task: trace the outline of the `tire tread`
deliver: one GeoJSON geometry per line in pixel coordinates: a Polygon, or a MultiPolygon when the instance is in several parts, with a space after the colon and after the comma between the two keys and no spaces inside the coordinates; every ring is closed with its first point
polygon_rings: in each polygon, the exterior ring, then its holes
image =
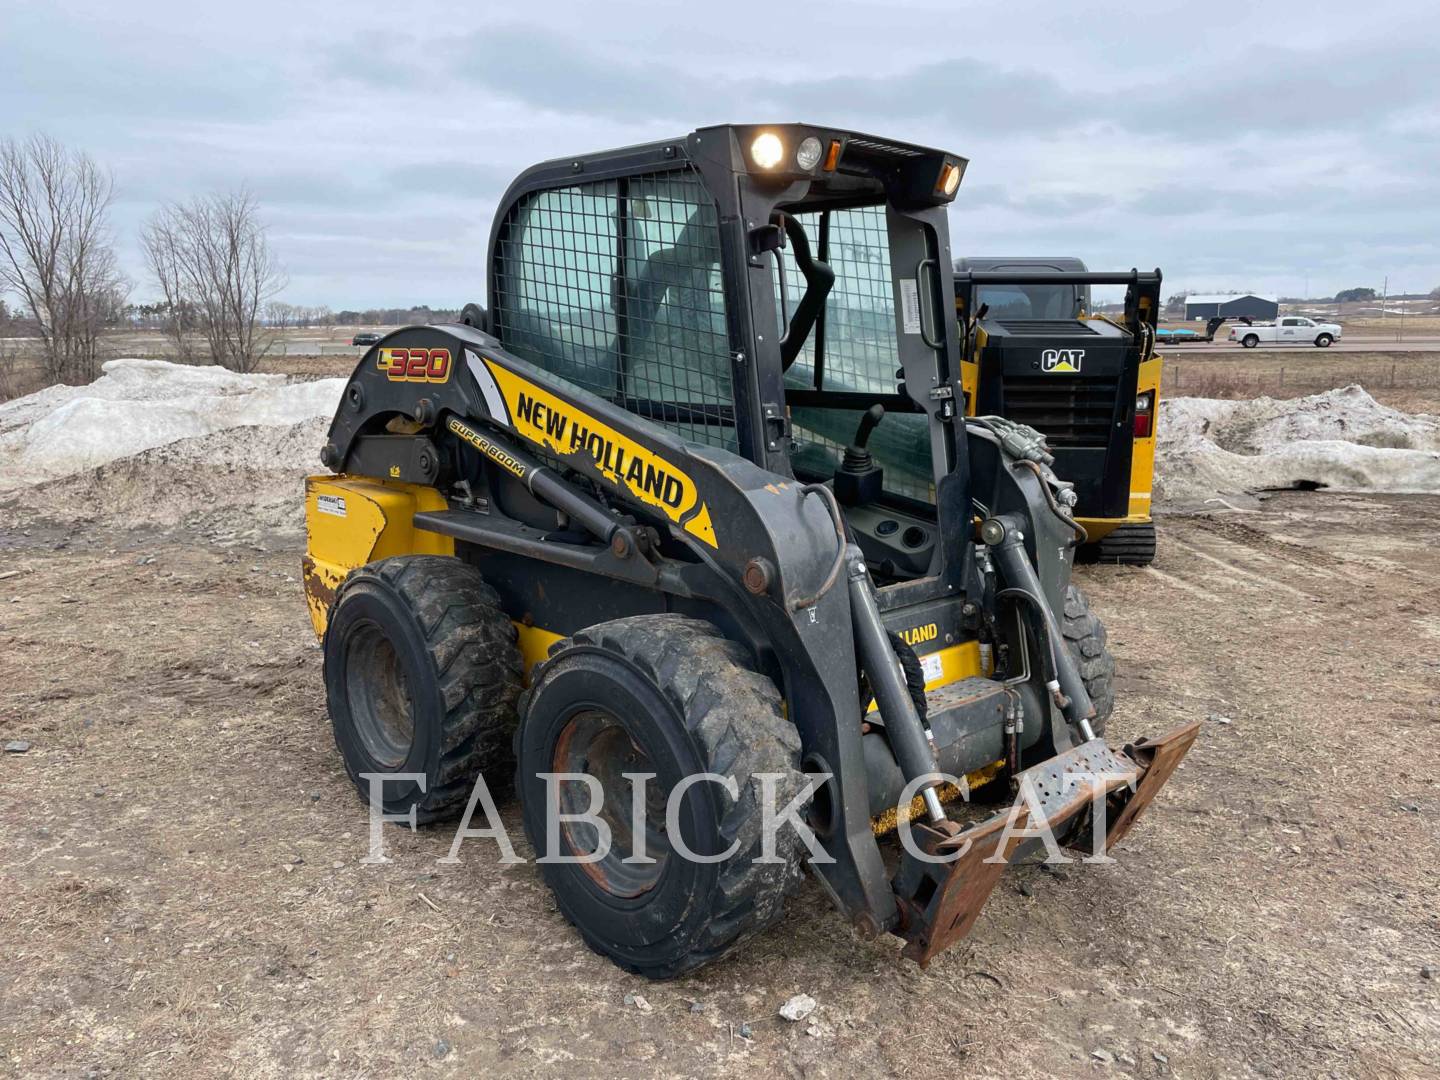
{"type": "Polygon", "coordinates": [[[523,666],[514,625],[502,609],[499,595],[474,567],[450,555],[404,555],[377,561],[352,571],[337,594],[337,606],[349,590],[368,586],[386,588],[399,597],[413,616],[425,640],[445,712],[441,722],[439,762],[424,795],[416,805],[417,821],[424,823],[453,816],[463,810],[477,776],[483,771],[493,792],[497,782],[508,783],[512,773],[512,735],[516,725],[516,706],[521,690],[523,666]]]}
{"type": "MultiPolygon", "coordinates": [[[[804,788],[805,778],[799,767],[801,744],[797,729],[784,717],[780,692],[769,678],[755,671],[748,652],[708,622],[676,614],[650,614],[617,619],[582,630],[552,646],[549,658],[533,670],[531,688],[521,695],[519,710],[523,718],[534,689],[540,686],[550,665],[562,663],[572,648],[590,648],[609,653],[643,673],[671,705],[690,734],[707,770],[736,779],[739,797],[734,799],[721,785],[713,785],[719,805],[718,829],[725,848],[739,840],[737,853],[719,865],[719,876],[711,899],[713,909],[688,951],[658,967],[640,967],[617,960],[626,970],[653,978],[673,978],[713,961],[780,919],[784,900],[802,881],[804,844],[792,828],[780,831],[775,849],[781,863],[755,863],[762,852],[761,772],[784,774],[775,798],[782,807],[804,788]]],[[[611,955],[581,927],[577,927],[592,949],[604,955],[611,955]]]]}
{"type": "Polygon", "coordinates": [[[1098,616],[1094,614],[1083,591],[1073,583],[1067,586],[1061,621],[1062,633],[1096,710],[1092,726],[1097,736],[1104,733],[1115,702],[1114,681],[1115,661],[1108,649],[1106,629],[1098,616]]]}

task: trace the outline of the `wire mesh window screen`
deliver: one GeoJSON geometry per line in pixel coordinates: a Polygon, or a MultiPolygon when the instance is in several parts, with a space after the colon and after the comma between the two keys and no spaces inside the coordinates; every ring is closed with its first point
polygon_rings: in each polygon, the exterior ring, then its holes
{"type": "Polygon", "coordinates": [[[736,448],[733,391],[715,204],[693,174],[678,170],[527,195],[513,210],[502,228],[498,248],[497,332],[507,347],[550,372],[637,413],[662,422],[689,440],[736,448]]]}
{"type": "MultiPolygon", "coordinates": [[[[895,372],[899,365],[887,214],[884,206],[829,211],[828,236],[822,257],[819,213],[797,215],[816,258],[827,262],[836,275],[825,306],[824,368],[821,389],[889,394],[896,391],[895,372]]],[[[787,375],[788,385],[814,387],[814,335],[813,331],[787,375]]],[[[787,310],[792,313],[805,289],[804,279],[788,252],[784,258],[787,310]]]]}
{"type": "MultiPolygon", "coordinates": [[[[797,215],[816,259],[827,262],[836,275],[824,311],[822,390],[888,395],[899,391],[899,359],[887,213],[883,206],[829,211],[828,236],[822,250],[819,213],[797,215]]],[[[927,419],[921,414],[890,413],[872,435],[868,445],[878,464],[885,468],[885,489],[893,493],[933,503],[934,491],[927,419]]],[[[850,409],[799,407],[791,410],[795,441],[793,465],[817,475],[828,475],[857,430],[863,412],[850,409]]],[[[803,276],[788,249],[780,262],[786,281],[782,304],[777,276],[777,304],[782,322],[794,311],[807,287],[803,276]]],[[[814,390],[816,333],[812,330],[786,375],[786,386],[814,390]]]]}
{"type": "Polygon", "coordinates": [[[628,181],[625,259],[621,304],[625,320],[623,356],[628,366],[628,397],[689,439],[734,448],[733,385],[726,323],[716,206],[694,177],[682,172],[632,178],[628,181]]]}
{"type": "Polygon", "coordinates": [[[618,390],[613,352],[616,328],[609,287],[616,264],[618,190],[614,181],[537,193],[528,197],[512,211],[503,227],[498,244],[499,297],[496,324],[500,339],[514,352],[557,375],[613,401],[618,390]]]}

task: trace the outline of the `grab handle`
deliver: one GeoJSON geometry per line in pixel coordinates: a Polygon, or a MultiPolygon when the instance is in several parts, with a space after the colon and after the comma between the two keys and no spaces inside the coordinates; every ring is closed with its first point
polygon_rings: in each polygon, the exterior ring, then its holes
{"type": "Polygon", "coordinates": [[[938,351],[943,350],[943,342],[932,338],[927,325],[927,312],[931,306],[929,299],[931,292],[926,286],[925,271],[927,267],[938,267],[935,259],[927,257],[919,262],[916,269],[915,278],[919,311],[920,334],[925,344],[932,349],[938,351]]]}

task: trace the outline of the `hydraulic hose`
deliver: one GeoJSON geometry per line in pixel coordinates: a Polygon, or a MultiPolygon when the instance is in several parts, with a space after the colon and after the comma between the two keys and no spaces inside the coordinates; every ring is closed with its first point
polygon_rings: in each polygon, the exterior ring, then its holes
{"type": "MultiPolygon", "coordinates": [[[[1041,616],[1052,645],[1064,639],[1055,613],[1043,599],[1044,593],[1034,568],[1025,549],[1019,519],[1009,516],[988,519],[982,527],[982,531],[999,524],[1004,534],[991,546],[1008,590],[1013,588],[1029,594],[1041,616]]],[[[1057,685],[1064,702],[1059,702],[1065,715],[1081,732],[1087,740],[1094,737],[1089,721],[1096,713],[1079,671],[1068,650],[1052,647],[1049,652],[1054,665],[1053,695],[1057,685]]]]}
{"type": "Polygon", "coordinates": [[[1012,462],[1012,467],[1026,467],[1035,473],[1048,507],[1057,517],[1074,531],[1079,545],[1088,542],[1088,532],[1073,518],[1066,513],[1055,500],[1049,484],[1041,469],[1035,462],[1025,459],[1012,462]]]}
{"type": "Polygon", "coordinates": [[[1031,609],[1032,617],[1027,620],[1035,633],[1041,650],[1042,672],[1047,683],[1058,682],[1057,675],[1058,671],[1054,643],[1044,616],[1044,608],[1041,600],[1023,588],[1010,587],[998,591],[995,596],[997,603],[1002,600],[1013,599],[1024,603],[1031,609]]]}
{"type": "Polygon", "coordinates": [[[811,493],[820,495],[829,512],[836,531],[837,541],[837,551],[835,559],[825,579],[814,594],[797,598],[789,605],[792,612],[813,606],[834,586],[846,562],[847,544],[844,520],[833,492],[823,484],[804,485],[800,490],[802,498],[811,493]]]}

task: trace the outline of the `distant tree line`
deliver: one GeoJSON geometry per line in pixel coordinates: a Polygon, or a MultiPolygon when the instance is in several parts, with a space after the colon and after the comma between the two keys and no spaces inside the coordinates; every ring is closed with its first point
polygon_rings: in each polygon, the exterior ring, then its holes
{"type": "Polygon", "coordinates": [[[1357,287],[1340,291],[1335,294],[1334,299],[1336,303],[1342,303],[1377,300],[1378,294],[1375,289],[1367,287],[1357,287]]]}
{"type": "MultiPolygon", "coordinates": [[[[1382,299],[1381,293],[1373,288],[1365,287],[1356,287],[1338,292],[1333,299],[1338,303],[1370,302],[1382,299]]],[[[1407,300],[1419,300],[1428,299],[1440,301],[1440,285],[1425,293],[1390,293],[1387,299],[1392,301],[1407,300]]]]}
{"type": "Polygon", "coordinates": [[[459,320],[461,310],[444,308],[435,309],[423,304],[404,308],[365,309],[361,310],[344,309],[334,312],[334,324],[347,326],[358,325],[421,325],[425,324],[455,322],[459,320]]]}
{"type": "Polygon", "coordinates": [[[279,301],[273,301],[266,306],[265,319],[268,326],[275,330],[321,328],[335,325],[335,316],[328,306],[309,306],[297,305],[279,301]]]}

